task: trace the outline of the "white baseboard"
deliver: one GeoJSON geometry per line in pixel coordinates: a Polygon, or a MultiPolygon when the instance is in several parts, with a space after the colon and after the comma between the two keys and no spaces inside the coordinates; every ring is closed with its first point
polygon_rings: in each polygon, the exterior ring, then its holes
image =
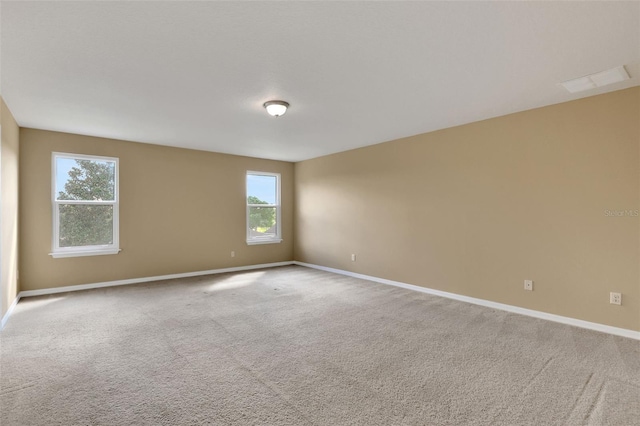
{"type": "Polygon", "coordinates": [[[36,290],[20,291],[20,297],[28,297],[52,294],[66,292],[100,288],[141,283],[155,281],[190,277],[226,273],[282,266],[293,265],[292,261],[281,262],[234,267],[219,269],[191,272],[166,275],[160,276],[146,277],[130,279],[69,286],[36,290]]]}
{"type": "Polygon", "coordinates": [[[9,307],[7,311],[0,321],[0,330],[2,330],[20,299],[21,298],[21,294],[18,294],[9,307]]]}
{"type": "Polygon", "coordinates": [[[190,277],[225,273],[267,268],[292,265],[294,261],[287,261],[273,263],[252,265],[219,269],[192,272],[158,276],[129,279],[70,286],[35,290],[26,290],[19,293],[2,319],[0,326],[0,330],[4,327],[19,300],[24,297],[29,297],[76,291],[99,288],[133,284],[155,281],[190,277]]]}
{"type": "Polygon", "coordinates": [[[640,332],[632,330],[605,325],[543,312],[500,303],[437,290],[405,283],[352,272],[333,268],[316,265],[297,261],[292,262],[297,265],[362,279],[403,288],[451,299],[523,315],[597,331],[638,340],[640,340],[640,332]]]}
{"type": "Polygon", "coordinates": [[[14,300],[1,321],[0,330],[4,327],[16,305],[22,297],[28,297],[99,288],[133,284],[155,281],[234,272],[291,265],[293,264],[380,283],[474,304],[505,311],[551,321],[633,339],[640,340],[640,332],[572,318],[500,303],[442,291],[391,280],[318,265],[295,261],[280,262],[227,268],[166,275],[104,282],[36,290],[21,291],[14,300]]]}

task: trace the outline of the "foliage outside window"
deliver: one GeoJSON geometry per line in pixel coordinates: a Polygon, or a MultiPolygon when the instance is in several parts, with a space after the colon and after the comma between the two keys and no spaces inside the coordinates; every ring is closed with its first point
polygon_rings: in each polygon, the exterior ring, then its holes
{"type": "Polygon", "coordinates": [[[118,230],[118,158],[89,156],[76,154],[53,153],[53,207],[53,257],[64,257],[109,254],[119,253],[118,230]]]}
{"type": "Polygon", "coordinates": [[[281,236],[280,191],[280,175],[275,173],[259,172],[248,171],[247,174],[246,186],[247,218],[247,244],[277,243],[282,241],[281,236]]]}

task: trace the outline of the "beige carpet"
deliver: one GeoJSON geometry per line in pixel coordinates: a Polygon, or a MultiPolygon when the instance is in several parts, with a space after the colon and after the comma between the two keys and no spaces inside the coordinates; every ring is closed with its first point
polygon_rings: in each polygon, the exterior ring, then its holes
{"type": "Polygon", "coordinates": [[[22,299],[1,335],[0,391],[1,426],[23,425],[415,425],[640,425],[640,342],[489,309],[411,291],[296,266],[241,273],[210,276],[22,299]]]}

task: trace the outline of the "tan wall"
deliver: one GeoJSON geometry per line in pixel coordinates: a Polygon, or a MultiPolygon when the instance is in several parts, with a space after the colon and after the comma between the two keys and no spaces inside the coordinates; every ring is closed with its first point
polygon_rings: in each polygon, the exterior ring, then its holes
{"type": "Polygon", "coordinates": [[[1,205],[0,220],[1,232],[0,253],[1,257],[0,270],[0,297],[1,301],[0,310],[0,318],[4,317],[9,307],[16,297],[19,291],[18,274],[18,173],[19,151],[19,127],[3,99],[0,97],[1,144],[0,151],[0,165],[1,205]]]}
{"type": "Polygon", "coordinates": [[[639,221],[638,216],[607,217],[605,210],[640,210],[640,87],[519,113],[296,163],[295,259],[445,291],[629,329],[640,330],[639,221]],[[609,291],[623,293],[623,306],[609,305],[609,291]],[[534,292],[523,291],[524,279],[534,279],[534,292]],[[351,262],[350,254],[357,253],[357,262],[351,262]]]}
{"type": "Polygon", "coordinates": [[[76,135],[23,128],[20,133],[21,143],[20,173],[21,183],[21,243],[20,250],[21,290],[30,290],[239,266],[292,260],[293,250],[292,218],[293,212],[293,163],[282,162],[76,135]],[[51,202],[51,156],[53,151],[118,157],[120,170],[120,254],[54,259],[50,256],[52,235],[51,202]],[[283,243],[247,246],[245,226],[245,175],[247,170],[274,172],[282,174],[282,191],[283,243]],[[237,253],[235,259],[230,256],[232,249],[237,253]]]}

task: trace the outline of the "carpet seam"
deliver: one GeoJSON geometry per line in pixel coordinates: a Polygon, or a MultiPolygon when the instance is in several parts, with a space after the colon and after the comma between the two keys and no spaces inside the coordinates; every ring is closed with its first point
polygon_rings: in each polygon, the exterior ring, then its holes
{"type": "MultiPolygon", "coordinates": [[[[249,373],[250,376],[254,378],[274,393],[283,402],[306,420],[310,425],[316,425],[316,423],[309,419],[307,415],[304,413],[281,393],[274,385],[262,377],[244,364],[233,352],[228,350],[225,345],[222,349],[229,359],[233,360],[240,368],[249,373]]],[[[209,319],[225,331],[230,337],[235,338],[235,335],[228,330],[225,326],[213,318],[209,319]]]]}
{"type": "Polygon", "coordinates": [[[598,392],[595,399],[594,400],[590,406],[589,409],[584,418],[585,423],[584,424],[586,425],[590,423],[590,420],[594,410],[599,404],[599,402],[603,393],[606,383],[607,382],[603,381],[599,388],[598,392]]]}
{"type": "MultiPolygon", "coordinates": [[[[536,377],[537,377],[547,368],[551,361],[555,359],[555,357],[550,357],[543,365],[538,371],[538,372],[534,374],[524,387],[523,387],[518,396],[522,396],[531,385],[534,381],[536,377]]],[[[503,404],[497,411],[497,412],[492,419],[491,424],[495,424],[496,419],[512,404],[506,405],[503,404]]]]}
{"type": "Polygon", "coordinates": [[[588,386],[594,376],[594,372],[591,372],[587,380],[582,388],[571,409],[568,414],[564,419],[565,423],[569,419],[576,409],[588,386]]]}

